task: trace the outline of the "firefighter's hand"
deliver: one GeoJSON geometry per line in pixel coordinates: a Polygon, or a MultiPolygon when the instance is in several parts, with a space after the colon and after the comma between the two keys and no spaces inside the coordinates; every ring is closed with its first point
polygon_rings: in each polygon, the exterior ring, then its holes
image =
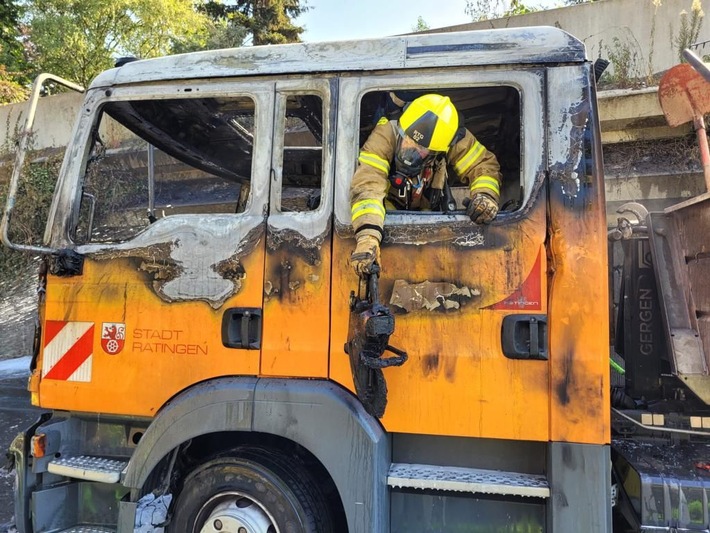
{"type": "Polygon", "coordinates": [[[375,263],[380,264],[380,244],[378,239],[371,235],[363,235],[358,238],[355,251],[351,254],[350,263],[357,275],[362,277],[366,274],[370,273],[370,267],[375,263]]]}
{"type": "Polygon", "coordinates": [[[466,205],[466,214],[470,217],[472,221],[478,224],[488,224],[494,219],[498,212],[498,204],[492,197],[487,194],[478,192],[480,193],[474,193],[466,205]]]}

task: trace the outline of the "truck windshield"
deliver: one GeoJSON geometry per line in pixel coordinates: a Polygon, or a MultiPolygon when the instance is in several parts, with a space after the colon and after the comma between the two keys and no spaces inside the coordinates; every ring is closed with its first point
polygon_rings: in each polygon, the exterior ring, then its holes
{"type": "Polygon", "coordinates": [[[130,101],[111,103],[105,107],[104,112],[140,137],[167,154],[194,167],[234,181],[249,181],[251,170],[251,156],[254,140],[254,102],[248,98],[194,98],[182,99],[130,101]]]}
{"type": "Polygon", "coordinates": [[[74,232],[75,242],[121,242],[131,238],[160,218],[181,214],[227,213],[232,214],[244,212],[249,204],[255,130],[255,101],[247,95],[214,98],[147,99],[109,102],[103,106],[94,136],[94,145],[83,176],[81,207],[74,232]]]}

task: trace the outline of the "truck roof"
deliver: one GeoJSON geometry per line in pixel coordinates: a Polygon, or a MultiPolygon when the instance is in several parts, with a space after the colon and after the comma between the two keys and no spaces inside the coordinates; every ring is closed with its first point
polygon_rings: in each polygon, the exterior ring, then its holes
{"type": "Polygon", "coordinates": [[[436,58],[436,66],[492,65],[573,62],[585,61],[585,44],[562,30],[552,27],[528,27],[396,36],[374,39],[258,46],[196,52],[131,62],[102,73],[92,82],[91,87],[101,87],[133,83],[264,74],[288,74],[341,71],[361,71],[432,66],[432,58],[436,58]]]}

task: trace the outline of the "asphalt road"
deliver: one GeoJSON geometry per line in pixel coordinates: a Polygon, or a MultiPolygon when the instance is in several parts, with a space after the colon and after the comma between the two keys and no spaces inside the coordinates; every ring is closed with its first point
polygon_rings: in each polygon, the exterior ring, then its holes
{"type": "Polygon", "coordinates": [[[14,472],[8,472],[6,467],[7,461],[5,455],[10,444],[17,434],[36,420],[41,410],[30,406],[29,394],[26,389],[27,383],[29,358],[22,358],[16,360],[0,361],[0,533],[10,530],[14,523],[13,494],[14,472]]]}

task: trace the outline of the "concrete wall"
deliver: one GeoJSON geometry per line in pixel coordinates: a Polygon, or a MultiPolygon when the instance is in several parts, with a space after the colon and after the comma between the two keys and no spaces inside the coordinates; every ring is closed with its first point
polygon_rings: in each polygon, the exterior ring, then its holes
{"type": "MultiPolygon", "coordinates": [[[[633,77],[643,77],[666,70],[679,62],[678,48],[673,41],[679,35],[681,10],[690,13],[693,0],[660,0],[660,6],[655,7],[652,0],[600,0],[595,2],[486,21],[453,26],[431,30],[431,32],[468,30],[473,29],[539,26],[555,26],[563,29],[585,42],[590,59],[602,58],[610,59],[610,52],[615,49],[614,38],[618,39],[619,45],[627,48],[633,59],[633,77]]],[[[706,21],[701,28],[698,41],[710,40],[710,22],[706,21]]],[[[710,44],[698,50],[700,54],[710,54],[710,44]]],[[[710,8],[709,0],[702,0],[701,5],[706,9],[710,8]]]]}
{"type": "MultiPolygon", "coordinates": [[[[33,131],[36,132],[32,139],[32,148],[36,150],[65,147],[68,142],[74,123],[82,103],[84,95],[76,92],[72,92],[41,98],[39,100],[35,118],[33,131]]],[[[0,146],[4,152],[12,152],[16,136],[24,127],[27,111],[27,102],[0,106],[0,146]]]]}
{"type": "MultiPolygon", "coordinates": [[[[64,149],[69,141],[84,98],[84,93],[71,92],[39,98],[33,128],[34,134],[31,141],[30,149],[39,151],[50,149],[64,149]]],[[[14,151],[14,144],[18,134],[24,129],[28,108],[27,102],[0,106],[0,156],[4,156],[14,151]]],[[[110,118],[102,119],[100,130],[101,136],[107,148],[115,147],[124,139],[131,135],[128,131],[110,118]]]]}

